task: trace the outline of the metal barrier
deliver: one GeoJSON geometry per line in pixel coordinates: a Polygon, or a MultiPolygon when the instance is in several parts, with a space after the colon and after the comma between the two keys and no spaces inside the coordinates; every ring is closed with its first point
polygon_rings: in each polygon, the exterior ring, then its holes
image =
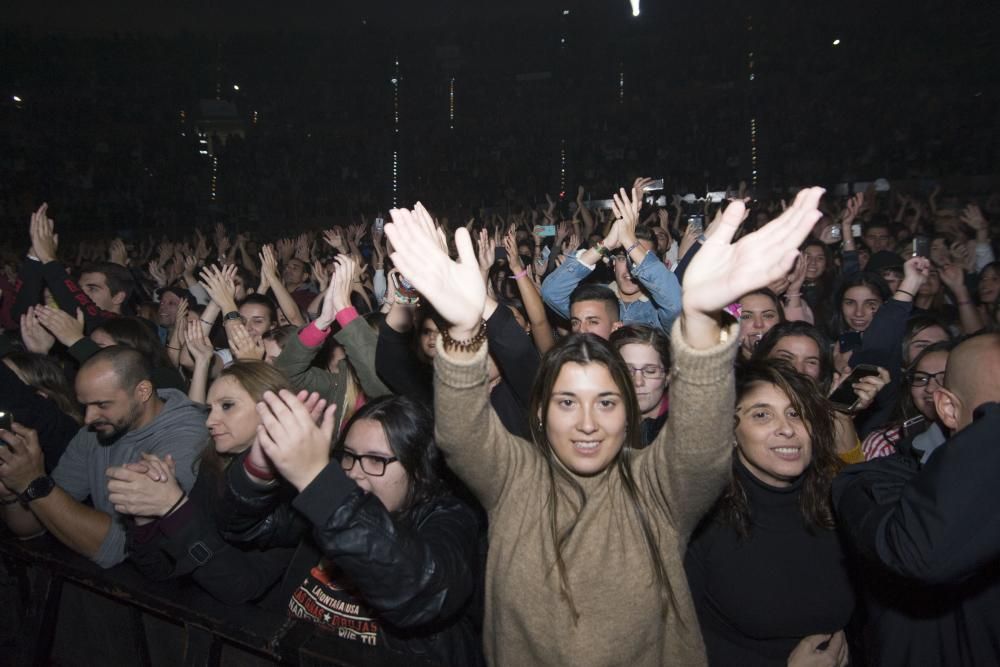
{"type": "MultiPolygon", "coordinates": [[[[0,534],[0,556],[9,573],[17,578],[24,626],[15,656],[5,655],[0,663],[29,666],[48,664],[59,619],[60,601],[64,583],[71,583],[125,606],[129,610],[130,626],[119,631],[129,633],[142,665],[153,665],[142,619],[143,613],[150,613],[182,626],[184,633],[183,665],[187,667],[219,665],[224,644],[228,644],[277,663],[297,665],[347,667],[354,665],[378,667],[400,664],[353,642],[342,640],[308,623],[250,605],[231,606],[219,602],[194,585],[181,585],[177,582],[152,582],[127,563],[107,570],[101,569],[48,536],[22,542],[0,534]]],[[[406,658],[406,665],[415,665],[416,661],[406,658]]]]}

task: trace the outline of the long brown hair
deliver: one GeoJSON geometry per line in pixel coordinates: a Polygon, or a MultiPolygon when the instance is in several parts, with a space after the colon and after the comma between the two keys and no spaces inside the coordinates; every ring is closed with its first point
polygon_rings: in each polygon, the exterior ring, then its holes
{"type": "MultiPolygon", "coordinates": [[[[292,390],[290,382],[285,374],[273,366],[262,361],[250,360],[243,360],[235,362],[221,371],[215,383],[225,377],[231,377],[246,391],[255,402],[259,402],[266,391],[270,391],[276,394],[282,389],[292,390]]],[[[203,451],[201,457],[201,466],[219,474],[221,484],[221,472],[235,455],[220,455],[210,441],[203,451]]]]}
{"type": "Polygon", "coordinates": [[[587,502],[585,492],[571,473],[557,461],[546,431],[547,418],[553,387],[565,363],[600,364],[607,368],[623,398],[627,424],[625,442],[609,469],[599,474],[611,474],[614,470],[619,475],[628,501],[641,528],[661,602],[661,613],[664,618],[675,597],[667,577],[665,567],[657,546],[656,531],[644,498],[640,495],[631,471],[632,454],[641,446],[639,425],[641,417],[630,374],[624,362],[607,341],[590,334],[574,334],[562,340],[543,356],[532,392],[529,412],[532,441],[547,463],[548,481],[548,521],[556,555],[555,565],[559,575],[561,592],[569,605],[575,623],[579,616],[570,587],[562,550],[576,529],[576,523],[587,502]],[[570,492],[568,500],[575,506],[575,516],[565,529],[560,531],[558,500],[561,491],[566,496],[566,486],[570,492]],[[558,480],[563,483],[560,490],[558,480]]]}
{"type": "MultiPolygon", "coordinates": [[[[753,360],[739,369],[736,382],[736,399],[737,405],[744,395],[760,384],[771,384],[784,393],[801,416],[811,442],[812,459],[804,473],[800,502],[801,515],[809,528],[835,529],[830,497],[832,481],[843,465],[837,455],[833,407],[821,393],[815,380],[799,373],[789,363],[779,359],[753,360]]],[[[745,490],[736,471],[738,454],[734,447],[733,458],[733,474],[729,485],[717,504],[716,510],[721,518],[735,527],[741,536],[748,537],[750,533],[751,513],[745,490]]],[[[738,415],[735,419],[734,430],[739,421],[738,415]]]]}

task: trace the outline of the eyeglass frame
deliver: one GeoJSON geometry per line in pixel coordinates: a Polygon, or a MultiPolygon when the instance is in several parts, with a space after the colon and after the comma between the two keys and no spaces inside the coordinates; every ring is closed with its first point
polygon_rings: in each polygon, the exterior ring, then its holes
{"type": "Polygon", "coordinates": [[[909,385],[916,387],[924,387],[930,384],[932,378],[940,387],[944,388],[944,378],[946,371],[943,370],[936,373],[928,373],[921,371],[912,371],[909,375],[909,385]],[[918,383],[918,375],[921,376],[918,383]]]}
{"type": "Polygon", "coordinates": [[[342,469],[346,472],[352,470],[356,462],[360,462],[362,471],[367,475],[374,477],[380,477],[384,476],[388,465],[399,460],[397,457],[386,457],[370,454],[359,455],[344,449],[340,449],[333,454],[338,460],[342,469]],[[381,472],[374,472],[367,469],[364,460],[375,460],[382,464],[381,472]],[[345,461],[350,459],[350,464],[345,466],[345,461]]]}
{"type": "Polygon", "coordinates": [[[642,367],[635,367],[629,364],[626,364],[631,376],[635,376],[636,372],[640,372],[645,380],[657,380],[666,377],[668,370],[661,365],[649,364],[642,367]],[[655,367],[657,375],[651,375],[647,374],[647,369],[650,369],[655,367]]]}

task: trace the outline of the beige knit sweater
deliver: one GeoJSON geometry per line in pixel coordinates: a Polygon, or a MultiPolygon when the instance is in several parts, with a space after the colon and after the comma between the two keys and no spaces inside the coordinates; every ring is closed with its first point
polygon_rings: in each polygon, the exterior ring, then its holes
{"type": "MultiPolygon", "coordinates": [[[[674,600],[665,621],[661,618],[658,593],[639,525],[629,508],[619,475],[613,469],[592,478],[577,477],[588,498],[570,541],[564,546],[564,559],[579,618],[575,624],[568,605],[561,595],[545,504],[548,486],[546,464],[530,443],[507,433],[489,405],[485,349],[466,363],[450,359],[439,344],[435,362],[435,406],[438,443],[451,467],[478,497],[490,516],[490,544],[487,562],[484,649],[490,665],[510,666],[703,665],[707,661],[682,562],[690,533],[721,492],[730,471],[734,396],[733,367],[738,327],[727,332],[729,342],[701,352],[685,345],[677,324],[672,335],[673,377],[670,387],[670,418],[654,443],[634,456],[633,474],[641,495],[647,500],[659,532],[658,541],[674,600]]],[[[561,518],[572,516],[567,499],[560,493],[561,518]]]]}

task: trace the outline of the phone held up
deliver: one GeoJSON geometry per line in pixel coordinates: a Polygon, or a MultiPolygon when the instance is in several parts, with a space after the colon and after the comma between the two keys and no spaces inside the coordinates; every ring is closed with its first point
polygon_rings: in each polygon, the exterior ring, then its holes
{"type": "MultiPolygon", "coordinates": [[[[0,411],[0,430],[4,430],[9,432],[13,432],[13,416],[11,412],[7,411],[0,411]]],[[[0,446],[10,447],[6,442],[0,440],[0,446]]]]}
{"type": "Polygon", "coordinates": [[[926,236],[915,236],[912,241],[912,257],[929,257],[930,245],[930,239],[926,236]]]}
{"type": "Polygon", "coordinates": [[[836,409],[841,412],[852,413],[856,410],[860,399],[855,392],[853,385],[865,377],[876,376],[879,374],[879,370],[876,366],[864,364],[860,364],[855,367],[847,378],[845,378],[829,397],[829,399],[836,409]]]}

